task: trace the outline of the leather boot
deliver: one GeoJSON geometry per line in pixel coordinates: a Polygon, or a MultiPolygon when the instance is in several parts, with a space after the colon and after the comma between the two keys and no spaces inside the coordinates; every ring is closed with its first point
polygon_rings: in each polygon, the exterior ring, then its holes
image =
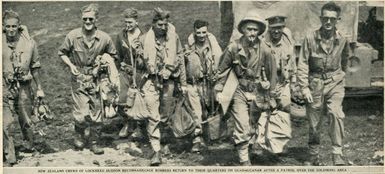
{"type": "Polygon", "coordinates": [[[128,122],[125,122],[122,128],[119,133],[119,137],[121,138],[125,138],[129,135],[128,132],[129,125],[128,122]]]}
{"type": "MultiPolygon", "coordinates": [[[[16,155],[13,139],[13,137],[8,137],[3,143],[7,144],[6,145],[6,149],[2,149],[4,150],[3,155],[3,159],[5,159],[6,160],[4,164],[4,167],[6,167],[5,164],[9,164],[10,166],[8,167],[10,167],[14,164],[16,163],[17,159],[16,160],[16,155]]],[[[4,136],[6,136],[5,133],[4,136]]]]}
{"type": "Polygon", "coordinates": [[[85,145],[85,142],[81,135],[80,136],[79,134],[75,136],[74,141],[74,146],[78,149],[83,149],[85,145]]]}
{"type": "Polygon", "coordinates": [[[250,161],[249,154],[249,147],[248,143],[240,143],[242,144],[237,144],[236,147],[238,153],[240,164],[242,164],[248,161],[250,161]]]}
{"type": "Polygon", "coordinates": [[[104,154],[104,150],[100,147],[97,145],[96,141],[93,141],[91,144],[90,151],[97,155],[99,155],[104,154]]]}
{"type": "Polygon", "coordinates": [[[192,147],[191,152],[195,153],[199,153],[201,150],[201,143],[199,142],[195,143],[194,143],[192,147]]]}
{"type": "Polygon", "coordinates": [[[162,152],[162,154],[166,155],[170,155],[171,153],[170,149],[168,144],[164,145],[163,145],[161,150],[162,152]]]}
{"type": "Polygon", "coordinates": [[[333,154],[332,158],[333,160],[333,165],[336,166],[342,166],[346,165],[345,161],[342,157],[342,155],[338,154],[333,154]]]}
{"type": "Polygon", "coordinates": [[[251,166],[251,162],[249,161],[243,161],[245,162],[240,162],[240,166],[251,166]]]}
{"type": "Polygon", "coordinates": [[[161,163],[161,154],[158,150],[157,152],[154,152],[153,156],[152,156],[150,165],[153,166],[159,166],[161,163]]]}
{"type": "Polygon", "coordinates": [[[26,152],[33,152],[34,150],[34,136],[33,132],[31,128],[25,128],[25,130],[23,132],[25,141],[24,141],[23,145],[25,149],[26,152]]]}
{"type": "Polygon", "coordinates": [[[191,149],[191,152],[196,153],[200,153],[202,150],[204,145],[202,137],[198,135],[199,136],[196,136],[193,140],[193,145],[191,149]]]}
{"type": "Polygon", "coordinates": [[[310,157],[308,161],[307,159],[304,163],[305,166],[320,166],[322,165],[318,154],[314,155],[310,155],[310,157]]]}

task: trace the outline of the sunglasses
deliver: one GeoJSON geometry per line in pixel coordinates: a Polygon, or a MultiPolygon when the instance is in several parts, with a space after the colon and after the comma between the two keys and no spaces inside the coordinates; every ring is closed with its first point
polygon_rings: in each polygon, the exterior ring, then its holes
{"type": "Polygon", "coordinates": [[[82,18],[84,22],[88,21],[93,22],[94,20],[94,18],[82,18]]]}
{"type": "Polygon", "coordinates": [[[338,20],[338,18],[332,17],[321,17],[321,20],[326,21],[324,22],[331,20],[329,21],[334,22],[338,20]]]}

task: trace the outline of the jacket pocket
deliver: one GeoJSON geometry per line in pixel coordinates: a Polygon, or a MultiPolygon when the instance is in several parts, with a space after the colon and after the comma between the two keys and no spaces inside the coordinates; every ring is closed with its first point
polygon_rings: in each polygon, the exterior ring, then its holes
{"type": "Polygon", "coordinates": [[[324,67],[324,62],[323,64],[324,59],[321,55],[313,53],[312,53],[309,59],[309,66],[310,72],[322,72],[324,67]]]}

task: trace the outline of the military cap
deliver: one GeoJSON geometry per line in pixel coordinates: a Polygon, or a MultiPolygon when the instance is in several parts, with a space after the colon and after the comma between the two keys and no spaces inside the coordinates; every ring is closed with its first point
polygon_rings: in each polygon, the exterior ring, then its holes
{"type": "Polygon", "coordinates": [[[123,16],[126,18],[136,18],[134,19],[138,18],[138,14],[137,9],[133,8],[128,8],[123,11],[123,16]]]}
{"type": "Polygon", "coordinates": [[[239,23],[238,26],[238,31],[243,34],[242,28],[244,24],[246,24],[248,22],[254,22],[258,24],[259,26],[259,31],[258,35],[261,35],[266,29],[266,25],[264,21],[257,15],[255,14],[256,15],[248,16],[244,17],[239,23]]]}
{"type": "Polygon", "coordinates": [[[285,21],[287,17],[282,15],[275,15],[273,16],[272,16],[268,18],[265,19],[269,22],[268,23],[269,27],[277,27],[284,26],[286,25],[285,21]]]}
{"type": "Polygon", "coordinates": [[[170,15],[170,12],[168,11],[166,11],[162,9],[159,7],[155,8],[154,9],[154,16],[153,20],[154,22],[159,20],[168,19],[170,15]]]}
{"type": "Polygon", "coordinates": [[[96,17],[97,15],[98,17],[99,9],[99,5],[94,3],[92,3],[88,5],[81,8],[82,15],[83,14],[89,12],[94,12],[96,17]]]}

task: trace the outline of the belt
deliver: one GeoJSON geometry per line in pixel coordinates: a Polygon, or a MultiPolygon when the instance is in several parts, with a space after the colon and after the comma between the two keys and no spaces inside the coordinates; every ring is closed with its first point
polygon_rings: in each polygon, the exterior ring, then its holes
{"type": "MultiPolygon", "coordinates": [[[[158,78],[158,79],[162,79],[163,78],[159,76],[154,74],[149,74],[147,79],[154,81],[158,78]]],[[[171,76],[167,79],[163,79],[163,81],[175,81],[180,79],[178,77],[174,77],[170,75],[171,76]]]]}
{"type": "Polygon", "coordinates": [[[258,82],[254,80],[242,78],[240,78],[239,81],[239,85],[240,89],[241,89],[246,92],[253,92],[257,90],[258,86],[258,82]]]}
{"type": "Polygon", "coordinates": [[[187,83],[192,85],[196,84],[200,84],[203,83],[203,78],[193,79],[195,78],[187,78],[186,81],[187,83]]]}
{"type": "Polygon", "coordinates": [[[77,67],[80,72],[81,73],[87,75],[92,75],[92,72],[94,67],[92,66],[84,66],[82,67],[77,67]]]}
{"type": "Polygon", "coordinates": [[[343,77],[344,76],[344,72],[342,70],[338,70],[338,71],[322,73],[310,73],[310,75],[309,76],[314,78],[318,78],[324,80],[325,83],[329,83],[333,81],[337,81],[338,79],[343,77]]]}

